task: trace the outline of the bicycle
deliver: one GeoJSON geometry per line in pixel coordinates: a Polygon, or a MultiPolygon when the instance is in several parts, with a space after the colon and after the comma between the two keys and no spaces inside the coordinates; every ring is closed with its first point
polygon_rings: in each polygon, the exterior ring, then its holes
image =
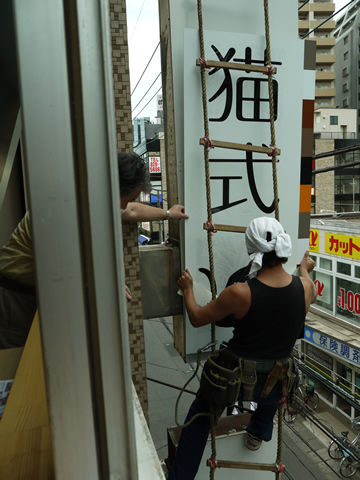
{"type": "Polygon", "coordinates": [[[360,445],[353,445],[348,447],[348,449],[344,449],[344,455],[339,465],[339,471],[342,476],[346,478],[349,478],[354,476],[360,467],[360,461],[356,459],[352,456],[350,452],[351,452],[358,456],[360,452],[360,445]]]}
{"type": "Polygon", "coordinates": [[[305,384],[303,385],[298,387],[298,393],[296,393],[301,399],[303,403],[304,404],[308,407],[313,410],[316,410],[319,404],[319,397],[317,393],[316,393],[313,385],[309,385],[305,384]]]}
{"type": "Polygon", "coordinates": [[[286,402],[283,414],[283,418],[286,423],[294,423],[297,414],[302,412],[305,406],[309,407],[310,409],[315,410],[318,406],[319,402],[319,398],[318,394],[314,391],[314,387],[306,384],[298,386],[293,396],[288,398],[286,402]]]}
{"type": "Polygon", "coordinates": [[[337,443],[334,439],[331,443],[330,442],[328,449],[328,453],[329,457],[335,460],[339,460],[343,458],[344,456],[344,450],[352,445],[353,442],[357,442],[359,435],[359,433],[351,442],[348,438],[349,431],[344,431],[342,432],[341,433],[341,437],[339,436],[336,437],[338,441],[337,443]]]}
{"type": "Polygon", "coordinates": [[[358,456],[360,453],[360,446],[359,442],[360,436],[360,417],[357,417],[352,420],[352,425],[354,429],[358,430],[357,434],[351,442],[348,438],[349,431],[341,432],[341,436],[336,437],[337,441],[333,440],[329,445],[328,450],[329,457],[336,460],[341,460],[339,466],[339,471],[342,476],[346,478],[349,478],[355,475],[360,466],[360,462],[351,454],[358,456]]]}

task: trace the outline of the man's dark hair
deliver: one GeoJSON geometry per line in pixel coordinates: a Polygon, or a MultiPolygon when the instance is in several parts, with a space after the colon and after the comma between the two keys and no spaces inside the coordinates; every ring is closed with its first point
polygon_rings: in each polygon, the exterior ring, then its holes
{"type": "Polygon", "coordinates": [[[148,193],[151,191],[151,185],[149,171],[148,167],[143,159],[135,153],[126,153],[118,152],[118,165],[120,181],[120,187],[121,195],[124,196],[130,195],[133,191],[141,187],[141,191],[148,193]]]}
{"type": "Polygon", "coordinates": [[[271,268],[277,266],[277,265],[286,263],[288,259],[284,257],[277,257],[275,251],[270,251],[272,252],[267,252],[263,254],[262,264],[262,268],[271,268]]]}

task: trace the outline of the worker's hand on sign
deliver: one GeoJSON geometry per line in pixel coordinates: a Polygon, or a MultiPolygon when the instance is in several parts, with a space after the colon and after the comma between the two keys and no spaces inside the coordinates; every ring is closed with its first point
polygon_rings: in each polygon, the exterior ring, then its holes
{"type": "Polygon", "coordinates": [[[189,218],[187,214],[185,213],[185,209],[183,205],[175,204],[169,209],[170,215],[169,219],[187,219],[189,218]]]}
{"type": "Polygon", "coordinates": [[[188,269],[184,270],[186,271],[183,271],[181,276],[178,280],[178,284],[180,288],[183,292],[188,289],[192,289],[193,287],[193,280],[191,275],[188,269]]]}
{"type": "Polygon", "coordinates": [[[316,265],[315,261],[309,256],[309,252],[310,251],[306,250],[300,266],[304,268],[305,268],[308,273],[312,271],[316,265]]]}
{"type": "Polygon", "coordinates": [[[126,299],[129,301],[133,300],[132,299],[131,291],[130,290],[128,286],[126,284],[125,286],[125,291],[126,299]]]}

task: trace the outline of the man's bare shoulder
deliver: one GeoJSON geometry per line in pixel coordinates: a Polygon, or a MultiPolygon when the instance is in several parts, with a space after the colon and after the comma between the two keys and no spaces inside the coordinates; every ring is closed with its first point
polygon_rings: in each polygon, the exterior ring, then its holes
{"type": "Polygon", "coordinates": [[[237,282],[226,288],[225,290],[228,290],[230,295],[238,297],[242,299],[247,299],[250,295],[250,290],[249,286],[247,282],[237,282]]]}
{"type": "Polygon", "coordinates": [[[231,314],[233,314],[235,318],[243,318],[249,310],[251,302],[251,292],[249,287],[247,283],[238,282],[240,283],[235,283],[224,290],[221,295],[225,305],[231,306],[231,314]]]}

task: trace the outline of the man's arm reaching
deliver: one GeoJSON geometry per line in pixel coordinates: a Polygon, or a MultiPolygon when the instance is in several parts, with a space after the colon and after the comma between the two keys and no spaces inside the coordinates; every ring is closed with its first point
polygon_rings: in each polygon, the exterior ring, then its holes
{"type": "Polygon", "coordinates": [[[314,303],[317,297],[317,292],[316,287],[313,282],[309,274],[315,266],[315,262],[311,259],[309,255],[309,251],[306,251],[300,265],[299,269],[300,273],[300,277],[303,283],[305,291],[306,307],[307,312],[311,303],[314,303]]]}
{"type": "Polygon", "coordinates": [[[168,210],[169,214],[167,214],[167,211],[163,209],[135,202],[129,202],[126,209],[122,212],[122,221],[126,223],[145,221],[151,221],[171,219],[186,219],[189,217],[185,212],[184,206],[178,204],[174,205],[168,210]]]}

